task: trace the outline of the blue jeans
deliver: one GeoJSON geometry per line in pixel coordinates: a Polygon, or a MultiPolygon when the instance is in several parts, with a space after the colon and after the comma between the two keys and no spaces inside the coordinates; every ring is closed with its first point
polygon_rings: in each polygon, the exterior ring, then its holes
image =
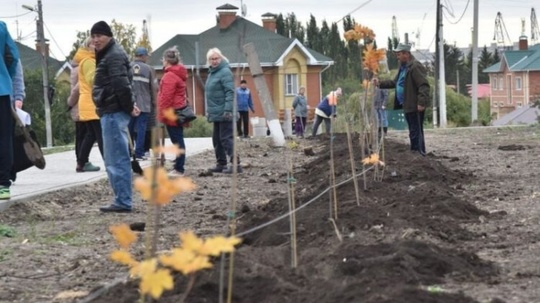
{"type": "MultiPolygon", "coordinates": [[[[172,143],[177,145],[181,148],[185,150],[185,145],[183,132],[184,130],[182,126],[171,126],[167,125],[166,127],[170,138],[172,143]]],[[[185,169],[184,170],[185,158],[185,154],[180,154],[182,155],[177,156],[175,162],[174,169],[179,172],[184,173],[185,169]]]]}
{"type": "Polygon", "coordinates": [[[0,186],[10,187],[11,172],[13,167],[13,144],[14,122],[12,115],[12,104],[9,95],[0,96],[0,186]]]}
{"type": "Polygon", "coordinates": [[[378,128],[384,127],[388,127],[387,111],[385,110],[387,109],[376,109],[377,119],[378,124],[378,128]]]}
{"type": "Polygon", "coordinates": [[[147,125],[148,125],[149,113],[145,112],[141,112],[139,116],[131,118],[129,125],[129,130],[133,137],[134,132],[136,132],[135,153],[136,157],[140,158],[144,156],[145,152],[145,141],[147,125]]]}
{"type": "Polygon", "coordinates": [[[110,183],[115,195],[114,205],[128,209],[132,209],[132,181],[131,162],[128,138],[128,126],[131,116],[124,112],[115,112],[117,113],[105,114],[101,117],[101,123],[104,147],[104,160],[106,169],[110,183]]]}

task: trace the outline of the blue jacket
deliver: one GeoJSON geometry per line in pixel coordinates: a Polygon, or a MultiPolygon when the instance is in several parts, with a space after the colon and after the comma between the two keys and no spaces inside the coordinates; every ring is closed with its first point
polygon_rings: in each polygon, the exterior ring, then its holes
{"type": "Polygon", "coordinates": [[[295,98],[294,98],[292,106],[294,108],[296,117],[307,117],[308,115],[308,108],[306,96],[298,94],[295,98]]]}
{"type": "Polygon", "coordinates": [[[221,64],[214,68],[209,66],[209,75],[205,87],[205,94],[207,105],[207,117],[209,122],[223,122],[227,120],[223,117],[225,112],[232,113],[233,112],[234,90],[234,77],[227,61],[222,59],[221,64]]]}
{"type": "Polygon", "coordinates": [[[15,43],[10,35],[6,24],[2,21],[0,21],[0,80],[0,96],[13,95],[13,85],[12,78],[15,76],[18,62],[19,62],[19,52],[17,47],[15,43]]]}
{"type": "Polygon", "coordinates": [[[329,100],[327,95],[319,104],[317,108],[318,109],[324,113],[327,117],[325,118],[330,118],[332,114],[336,114],[336,106],[333,106],[329,105],[329,100]]]}
{"type": "Polygon", "coordinates": [[[246,111],[250,110],[254,113],[254,109],[252,97],[250,90],[247,88],[238,87],[236,90],[237,101],[238,111],[246,111]]]}
{"type": "Polygon", "coordinates": [[[14,101],[19,100],[24,101],[25,97],[26,97],[24,79],[23,69],[20,59],[17,64],[16,72],[12,80],[13,82],[13,93],[11,99],[12,103],[14,103],[14,101]]]}

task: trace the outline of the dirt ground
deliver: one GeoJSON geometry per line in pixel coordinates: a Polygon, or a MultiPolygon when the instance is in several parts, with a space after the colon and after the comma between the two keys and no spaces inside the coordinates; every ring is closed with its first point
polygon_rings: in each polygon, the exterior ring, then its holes
{"type": "MultiPolygon", "coordinates": [[[[238,142],[245,171],[237,179],[219,174],[207,175],[203,172],[214,164],[213,154],[209,152],[187,159],[187,173],[199,186],[198,191],[177,197],[172,204],[164,208],[162,236],[158,240],[159,250],[166,250],[178,244],[178,231],[191,229],[203,236],[228,233],[227,218],[231,196],[237,196],[238,232],[244,233],[244,241],[235,255],[233,302],[446,302],[479,302],[502,303],[540,302],[540,127],[434,130],[426,131],[428,157],[409,152],[407,133],[391,131],[386,140],[384,152],[385,169],[377,171],[371,169],[359,177],[359,202],[352,181],[344,182],[335,192],[338,210],[335,225],[328,219],[334,216],[333,191],[327,191],[331,179],[329,138],[325,136],[312,140],[300,140],[286,148],[272,148],[264,138],[238,142]],[[302,208],[296,214],[297,230],[297,268],[292,268],[290,217],[255,231],[252,229],[289,212],[288,170],[293,167],[295,183],[294,203],[302,208]],[[303,149],[310,146],[316,155],[305,156],[303,149]]],[[[106,180],[44,195],[30,202],[18,203],[0,214],[0,224],[14,228],[15,234],[10,237],[0,236],[0,302],[138,302],[137,284],[131,281],[124,283],[128,269],[109,261],[109,253],[117,247],[107,229],[111,224],[145,222],[147,208],[137,193],[134,214],[100,214],[97,207],[110,203],[111,192],[106,180]]],[[[217,260],[215,268],[200,274],[186,302],[219,302],[221,265],[217,260]]],[[[351,178],[351,166],[346,135],[337,133],[332,144],[337,184],[351,178]]],[[[174,291],[167,291],[160,302],[178,302],[187,283],[186,278],[178,277],[174,291]]],[[[363,171],[356,135],[354,140],[357,174],[363,171]]],[[[133,251],[140,256],[145,248],[141,240],[133,251]]],[[[227,293],[225,278],[222,293],[227,293]]]]}

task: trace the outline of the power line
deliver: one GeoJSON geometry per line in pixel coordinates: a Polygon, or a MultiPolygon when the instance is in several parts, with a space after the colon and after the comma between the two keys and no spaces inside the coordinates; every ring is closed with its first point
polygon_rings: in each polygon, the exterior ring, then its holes
{"type": "Polygon", "coordinates": [[[31,11],[21,14],[12,16],[0,16],[0,19],[8,19],[21,17],[31,13],[33,12],[31,11]]]}
{"type": "Polygon", "coordinates": [[[56,46],[60,51],[60,52],[65,59],[67,57],[63,52],[61,48],[58,44],[54,37],[50,31],[46,23],[44,21],[45,28],[46,28],[49,35],[56,46]]]}
{"type": "MultiPolygon", "coordinates": [[[[454,25],[460,22],[464,16],[467,10],[470,3],[470,0],[468,0],[466,6],[458,20],[454,22],[448,19],[445,14],[442,15],[444,15],[446,20],[450,23],[454,25]]],[[[453,14],[453,8],[451,13],[452,17],[454,17],[453,14]]]]}

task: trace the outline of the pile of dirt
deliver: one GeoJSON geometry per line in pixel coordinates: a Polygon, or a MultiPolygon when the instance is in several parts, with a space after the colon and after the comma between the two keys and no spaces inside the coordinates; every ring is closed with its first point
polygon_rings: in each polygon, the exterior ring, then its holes
{"type": "MultiPolygon", "coordinates": [[[[389,140],[385,144],[384,155],[385,167],[378,170],[368,170],[357,178],[360,189],[357,205],[354,183],[350,181],[338,186],[335,195],[338,202],[337,218],[332,222],[334,215],[333,191],[327,189],[331,183],[329,137],[323,137],[309,142],[318,154],[304,165],[295,168],[295,200],[297,207],[310,203],[296,213],[298,264],[296,269],[291,268],[291,226],[288,218],[244,236],[244,243],[235,255],[233,302],[446,302],[478,302],[462,294],[442,291],[438,286],[446,280],[461,281],[489,280],[499,274],[496,266],[479,258],[474,251],[466,251],[457,244],[481,237],[461,227],[463,223],[475,222],[488,215],[466,199],[461,192],[463,185],[470,181],[471,175],[442,166],[435,155],[422,156],[409,150],[408,146],[389,140]],[[383,177],[381,181],[376,181],[375,175],[383,177]]],[[[267,204],[243,214],[239,224],[239,232],[244,232],[289,212],[289,198],[286,194],[276,196],[267,204]]],[[[220,294],[220,267],[217,261],[216,268],[200,274],[194,287],[188,298],[188,302],[217,302],[220,294]]],[[[336,183],[352,178],[347,136],[338,133],[333,140],[336,183]]],[[[92,302],[134,302],[138,296],[137,283],[118,284],[92,302]]],[[[165,293],[161,302],[177,302],[185,289],[186,279],[180,277],[174,290],[165,293]]],[[[364,171],[358,151],[355,159],[358,175],[364,171]]]]}

